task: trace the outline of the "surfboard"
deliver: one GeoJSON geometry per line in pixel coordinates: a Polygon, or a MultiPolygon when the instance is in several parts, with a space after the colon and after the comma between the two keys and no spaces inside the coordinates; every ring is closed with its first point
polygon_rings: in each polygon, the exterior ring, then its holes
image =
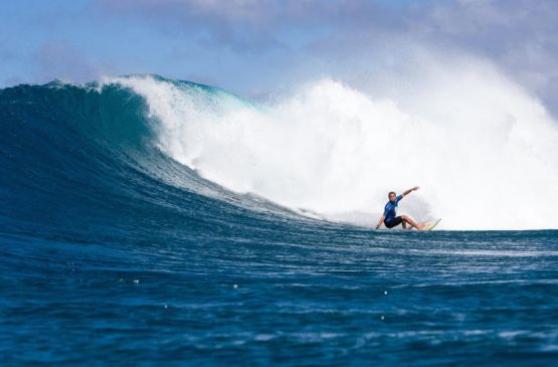
{"type": "Polygon", "coordinates": [[[430,231],[434,229],[440,222],[442,220],[440,217],[439,219],[432,221],[428,222],[424,228],[422,229],[425,231],[430,231]]]}

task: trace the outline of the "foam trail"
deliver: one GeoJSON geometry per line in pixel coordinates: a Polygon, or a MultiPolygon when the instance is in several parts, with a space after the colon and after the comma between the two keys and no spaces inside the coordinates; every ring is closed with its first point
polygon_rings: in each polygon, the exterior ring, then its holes
{"type": "Polygon", "coordinates": [[[377,220],[389,190],[400,191],[416,184],[424,188],[413,197],[402,201],[401,210],[422,218],[443,217],[442,229],[520,229],[557,228],[553,213],[558,203],[558,132],[556,125],[539,102],[490,67],[469,69],[447,70],[433,78],[428,78],[412,92],[401,90],[400,98],[374,98],[334,80],[325,79],[303,87],[295,94],[276,103],[258,107],[247,104],[223,92],[187,87],[148,77],[141,77],[111,80],[128,86],[146,98],[152,115],[158,122],[158,145],[166,153],[178,161],[197,170],[205,177],[235,191],[256,193],[280,204],[295,208],[304,208],[337,219],[369,224],[377,220]]]}

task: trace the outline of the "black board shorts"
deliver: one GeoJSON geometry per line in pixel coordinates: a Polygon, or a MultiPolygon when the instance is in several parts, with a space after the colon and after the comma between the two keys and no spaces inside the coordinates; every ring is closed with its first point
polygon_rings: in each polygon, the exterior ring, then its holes
{"type": "Polygon", "coordinates": [[[389,220],[385,220],[384,223],[387,228],[392,228],[402,223],[402,221],[403,221],[401,216],[397,216],[389,220]]]}

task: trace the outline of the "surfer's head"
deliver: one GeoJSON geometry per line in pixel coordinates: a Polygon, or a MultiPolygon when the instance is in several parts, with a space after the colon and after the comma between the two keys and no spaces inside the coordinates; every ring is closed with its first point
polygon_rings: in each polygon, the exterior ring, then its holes
{"type": "Polygon", "coordinates": [[[394,191],[390,191],[388,195],[389,201],[396,201],[396,193],[394,191]]]}

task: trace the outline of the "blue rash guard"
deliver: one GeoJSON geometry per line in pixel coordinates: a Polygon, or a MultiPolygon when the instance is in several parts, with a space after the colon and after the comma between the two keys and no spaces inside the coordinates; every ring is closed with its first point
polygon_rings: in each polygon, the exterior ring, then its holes
{"type": "Polygon", "coordinates": [[[403,195],[400,195],[396,197],[395,203],[391,202],[393,201],[387,201],[389,202],[385,205],[384,214],[384,222],[386,225],[393,221],[396,217],[396,212],[398,204],[398,203],[403,197],[403,195]]]}

